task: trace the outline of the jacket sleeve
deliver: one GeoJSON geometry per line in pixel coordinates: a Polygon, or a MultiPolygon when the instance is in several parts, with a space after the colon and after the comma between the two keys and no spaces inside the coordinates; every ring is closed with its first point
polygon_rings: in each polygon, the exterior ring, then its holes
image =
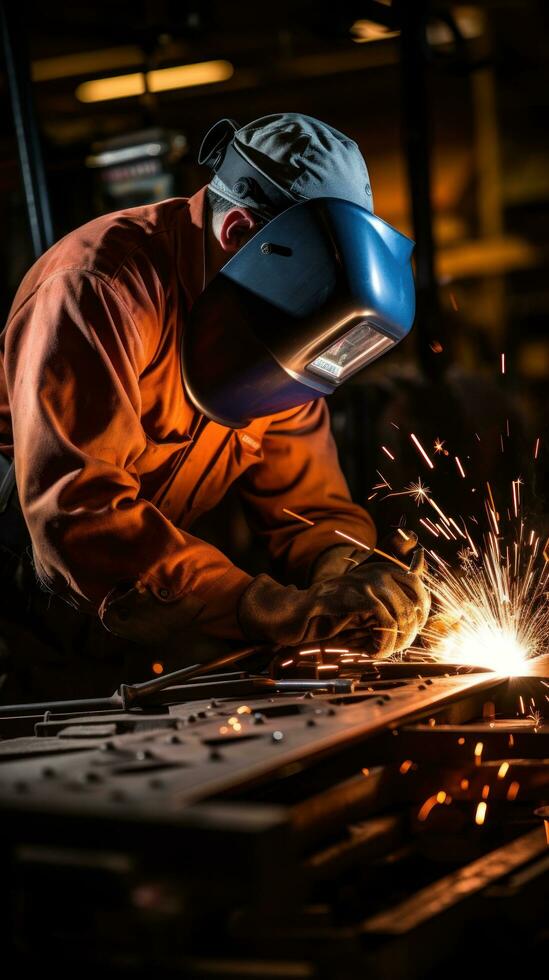
{"type": "Polygon", "coordinates": [[[78,608],[104,612],[110,594],[125,584],[152,593],[162,604],[176,602],[183,614],[179,621],[196,621],[205,632],[242,640],[235,610],[238,599],[252,579],[215,548],[174,526],[151,502],[140,496],[140,482],[135,463],[147,444],[142,426],[139,378],[150,358],[147,346],[159,335],[157,323],[145,324],[140,334],[123,300],[108,282],[95,274],[70,269],[47,279],[9,322],[5,338],[5,361],[13,425],[14,458],[19,497],[32,540],[36,571],[45,586],[78,608]]]}
{"type": "Polygon", "coordinates": [[[272,557],[284,575],[299,585],[306,585],[313,565],[317,557],[328,549],[345,544],[345,540],[335,534],[336,528],[374,548],[376,540],[375,525],[370,515],[360,506],[352,502],[347,484],[340,467],[335,442],[331,433],[329,413],[325,399],[320,398],[275,418],[266,430],[262,443],[263,459],[245,473],[240,483],[241,495],[256,533],[265,542],[272,557]],[[308,523],[292,517],[285,511],[293,511],[308,523]]]}

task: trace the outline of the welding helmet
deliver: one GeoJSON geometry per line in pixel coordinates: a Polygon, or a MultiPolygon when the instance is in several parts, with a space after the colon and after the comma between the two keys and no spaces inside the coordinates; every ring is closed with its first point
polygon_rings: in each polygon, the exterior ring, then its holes
{"type": "MultiPolygon", "coordinates": [[[[182,339],[182,370],[186,388],[195,406],[212,420],[232,428],[244,427],[253,419],[281,412],[332,392],[356,372],[395,346],[410,330],[416,309],[411,259],[414,243],[365,207],[371,199],[362,179],[359,201],[348,198],[349,182],[333,181],[338,168],[326,169],[336,192],[344,185],[346,197],[320,194],[307,198],[297,193],[288,171],[273,185],[264,162],[259,174],[257,154],[238,169],[235,160],[235,129],[225,126],[223,138],[209,142],[219,187],[233,190],[236,183],[248,195],[252,180],[255,206],[268,221],[218,272],[194,303],[182,339]],[[223,167],[227,146],[231,146],[230,180],[240,173],[240,179],[225,184],[223,167]],[[282,211],[268,220],[270,209],[282,211]]],[[[349,160],[348,139],[327,127],[345,142],[346,160],[340,167],[342,181],[350,166],[356,170],[356,159],[349,160]]],[[[296,117],[312,123],[325,127],[309,117],[296,117]]],[[[325,180],[316,189],[321,192],[326,188],[325,180]]],[[[321,133],[324,152],[327,137],[321,133]]]]}

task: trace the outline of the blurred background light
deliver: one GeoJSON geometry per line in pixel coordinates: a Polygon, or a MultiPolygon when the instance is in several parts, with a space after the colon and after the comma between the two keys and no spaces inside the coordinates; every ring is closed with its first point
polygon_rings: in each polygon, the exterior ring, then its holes
{"type": "Polygon", "coordinates": [[[76,96],[82,103],[99,102],[142,95],[147,91],[154,93],[177,89],[218,83],[229,79],[234,73],[234,67],[230,62],[223,60],[213,60],[194,64],[176,66],[148,71],[92,80],[80,84],[76,90],[76,96]]]}

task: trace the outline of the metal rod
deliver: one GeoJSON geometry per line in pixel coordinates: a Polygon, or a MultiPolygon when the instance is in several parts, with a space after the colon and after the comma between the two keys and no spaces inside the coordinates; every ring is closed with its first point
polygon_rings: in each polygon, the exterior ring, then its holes
{"type": "Polygon", "coordinates": [[[36,259],[52,245],[54,240],[49,199],[40,141],[32,95],[27,48],[19,7],[9,0],[0,0],[0,13],[2,39],[10,99],[14,122],[21,173],[34,255],[36,259]]]}
{"type": "Polygon", "coordinates": [[[181,682],[203,674],[207,674],[219,667],[232,663],[240,659],[261,651],[261,647],[254,646],[229,653],[208,662],[188,666],[143,683],[132,685],[123,684],[112,695],[101,698],[29,703],[0,706],[0,718],[43,714],[48,711],[61,713],[77,711],[96,711],[114,709],[126,710],[138,704],[141,699],[160,692],[181,682]]]}
{"type": "Polygon", "coordinates": [[[6,705],[0,706],[0,718],[15,717],[30,715],[42,715],[47,712],[58,713],[68,713],[76,711],[102,711],[114,709],[123,709],[122,697],[117,693],[103,698],[89,699],[79,699],[6,705]]]}
{"type": "Polygon", "coordinates": [[[131,685],[122,684],[119,690],[125,709],[134,705],[144,698],[196,676],[208,673],[220,667],[256,653],[261,649],[257,646],[237,651],[233,651],[211,661],[205,663],[188,666],[142,683],[131,685]]]}

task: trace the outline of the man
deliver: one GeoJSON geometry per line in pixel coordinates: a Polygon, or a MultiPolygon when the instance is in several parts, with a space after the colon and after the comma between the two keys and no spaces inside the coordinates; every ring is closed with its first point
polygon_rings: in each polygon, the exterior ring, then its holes
{"type": "MultiPolygon", "coordinates": [[[[290,113],[264,117],[242,128],[224,120],[206,136],[199,159],[215,169],[213,181],[188,199],[177,198],[100,217],[68,234],[34,264],[18,288],[2,338],[3,369],[0,373],[0,454],[14,462],[20,506],[32,543],[32,577],[9,566],[5,585],[8,646],[12,621],[28,619],[34,643],[47,637],[39,671],[24,644],[11,644],[4,699],[110,693],[113,680],[135,680],[138,643],[159,651],[175,644],[182,664],[193,659],[185,641],[192,630],[241,644],[257,643],[281,647],[338,638],[385,656],[410,644],[427,617],[430,600],[421,580],[422,555],[415,554],[411,572],[393,563],[365,560],[377,539],[371,517],[351,500],[339,466],[323,393],[333,390],[333,373],[342,378],[398,340],[398,301],[410,305],[409,242],[401,269],[394,258],[405,239],[374,216],[367,169],[356,144],[317,119],[290,113]],[[193,522],[216,504],[235,481],[254,526],[268,548],[284,585],[265,573],[254,578],[192,532],[193,522]],[[352,277],[357,278],[385,333],[348,313],[352,277]],[[104,678],[93,656],[105,632],[124,655],[104,678]],[[363,549],[335,536],[335,528],[366,545],[363,549]],[[258,231],[269,228],[277,240],[259,243],[258,231]],[[375,237],[381,259],[370,268],[375,237]],[[347,222],[358,222],[346,246],[347,222]],[[300,368],[303,349],[311,360],[300,368]],[[298,356],[293,346],[303,330],[298,356]]],[[[401,556],[417,542],[414,536],[402,543],[401,556]]]]}

